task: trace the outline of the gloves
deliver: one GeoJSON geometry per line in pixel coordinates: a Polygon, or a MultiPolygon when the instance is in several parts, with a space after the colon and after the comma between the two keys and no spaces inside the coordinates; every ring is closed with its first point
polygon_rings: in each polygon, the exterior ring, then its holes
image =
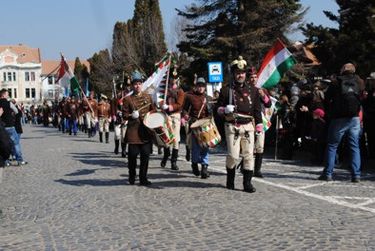
{"type": "Polygon", "coordinates": [[[227,105],[225,108],[225,114],[233,113],[234,111],[234,105],[227,105]]]}
{"type": "Polygon", "coordinates": [[[139,117],[139,113],[136,109],[135,111],[133,111],[131,115],[133,119],[137,119],[139,117]]]}
{"type": "Polygon", "coordinates": [[[163,110],[168,110],[169,108],[170,107],[166,104],[163,104],[162,107],[163,110]]]}
{"type": "Polygon", "coordinates": [[[259,123],[258,125],[257,123],[255,130],[256,128],[256,133],[258,134],[262,132],[263,132],[263,124],[259,123]]]}

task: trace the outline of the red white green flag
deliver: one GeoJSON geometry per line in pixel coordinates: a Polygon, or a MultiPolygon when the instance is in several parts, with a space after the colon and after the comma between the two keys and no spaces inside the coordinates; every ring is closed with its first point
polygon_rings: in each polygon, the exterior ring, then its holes
{"type": "Polygon", "coordinates": [[[79,91],[80,87],[78,81],[74,75],[74,74],[65,60],[66,59],[62,56],[60,64],[60,67],[58,71],[58,76],[56,82],[60,81],[60,85],[65,88],[71,87],[70,88],[71,93],[76,95],[79,96],[79,91]]]}
{"type": "Polygon", "coordinates": [[[258,76],[257,87],[260,88],[271,88],[277,85],[278,82],[280,81],[284,74],[286,72],[294,65],[297,63],[292,55],[280,40],[277,40],[274,46],[270,49],[266,55],[258,72],[258,76]]]}

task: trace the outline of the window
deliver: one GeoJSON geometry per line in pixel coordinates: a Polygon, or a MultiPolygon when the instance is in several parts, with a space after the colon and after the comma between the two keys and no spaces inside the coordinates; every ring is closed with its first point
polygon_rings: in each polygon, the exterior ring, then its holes
{"type": "Polygon", "coordinates": [[[36,94],[35,92],[35,88],[31,88],[31,98],[35,99],[35,95],[36,97],[35,93],[36,94]]]}
{"type": "Polygon", "coordinates": [[[48,76],[48,84],[51,85],[53,84],[53,77],[52,76],[48,76]]]}
{"type": "Polygon", "coordinates": [[[12,89],[8,88],[10,89],[7,89],[9,96],[9,98],[12,98],[12,89]]]}
{"type": "Polygon", "coordinates": [[[25,96],[26,98],[30,98],[30,88],[26,88],[25,91],[25,96]]]}
{"type": "Polygon", "coordinates": [[[30,81],[30,73],[29,72],[25,72],[25,81],[30,81]]]}
{"type": "Polygon", "coordinates": [[[15,88],[14,90],[13,88],[14,98],[17,98],[17,89],[15,88]]]}
{"type": "Polygon", "coordinates": [[[16,72],[13,72],[13,81],[16,81],[16,72]]]}
{"type": "Polygon", "coordinates": [[[3,81],[6,82],[6,76],[7,76],[6,72],[3,72],[3,81]]]}
{"type": "Polygon", "coordinates": [[[35,72],[31,72],[31,81],[35,81],[35,72]]]}
{"type": "Polygon", "coordinates": [[[8,77],[8,80],[9,82],[12,81],[12,73],[10,72],[7,73],[8,77]]]}

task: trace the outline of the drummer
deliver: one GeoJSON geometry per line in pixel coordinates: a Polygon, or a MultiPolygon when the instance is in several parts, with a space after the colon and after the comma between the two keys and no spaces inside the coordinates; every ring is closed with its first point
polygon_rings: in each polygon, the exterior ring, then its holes
{"type": "Polygon", "coordinates": [[[147,175],[149,162],[149,158],[152,148],[152,136],[149,130],[143,125],[143,119],[146,113],[154,110],[154,108],[151,96],[141,91],[143,82],[141,74],[137,71],[132,73],[132,82],[131,82],[133,93],[125,98],[123,102],[123,118],[128,121],[127,131],[125,137],[125,143],[128,143],[128,157],[129,179],[129,184],[134,185],[136,176],[137,157],[140,153],[140,168],[139,175],[140,185],[147,186],[152,183],[147,179],[147,175]]]}
{"type": "Polygon", "coordinates": [[[170,149],[172,146],[171,167],[172,170],[179,170],[177,165],[177,161],[179,149],[180,136],[181,120],[181,113],[184,101],[185,94],[183,90],[179,86],[179,80],[177,76],[177,72],[178,71],[174,70],[168,86],[167,96],[164,103],[162,107],[165,113],[171,118],[173,134],[175,139],[172,145],[164,148],[164,154],[163,158],[161,162],[161,167],[165,167],[168,159],[170,155],[170,149]]]}
{"type": "Polygon", "coordinates": [[[253,155],[254,149],[254,135],[255,131],[261,133],[263,129],[259,93],[257,89],[246,82],[246,61],[240,56],[231,63],[231,70],[234,81],[228,85],[222,88],[219,97],[217,104],[217,111],[219,115],[225,116],[225,130],[228,153],[226,158],[227,180],[226,185],[228,189],[234,190],[235,169],[240,159],[240,153],[242,153],[243,159],[243,180],[244,192],[254,193],[256,190],[251,183],[254,167],[254,159],[253,155]]]}
{"type": "MultiPolygon", "coordinates": [[[[184,119],[187,120],[190,125],[196,121],[200,119],[206,118],[211,116],[212,110],[206,96],[206,82],[204,78],[201,77],[196,80],[196,86],[191,94],[186,94],[184,106],[183,110],[184,119]]],[[[194,136],[191,136],[192,150],[192,170],[194,175],[197,176],[201,175],[201,179],[205,179],[209,177],[208,166],[209,148],[201,148],[194,136]],[[198,164],[201,164],[201,171],[199,171],[198,164]]]]}

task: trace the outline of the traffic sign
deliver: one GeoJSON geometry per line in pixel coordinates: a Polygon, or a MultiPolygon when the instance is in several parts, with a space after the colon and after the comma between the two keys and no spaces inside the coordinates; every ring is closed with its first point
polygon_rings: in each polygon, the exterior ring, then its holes
{"type": "Polygon", "coordinates": [[[223,82],[223,73],[222,62],[208,62],[208,82],[212,83],[219,82],[223,82]]]}

